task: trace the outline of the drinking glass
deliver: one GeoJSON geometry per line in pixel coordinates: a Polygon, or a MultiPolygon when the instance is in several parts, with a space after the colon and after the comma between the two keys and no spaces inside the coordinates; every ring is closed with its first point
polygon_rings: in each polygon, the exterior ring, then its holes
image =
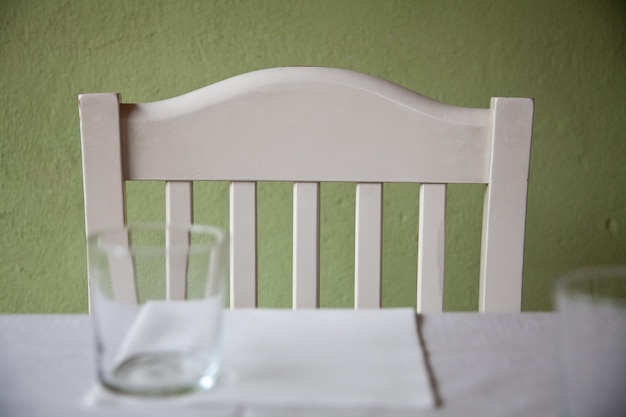
{"type": "Polygon", "coordinates": [[[95,334],[98,377],[103,386],[118,393],[146,395],[171,395],[209,388],[215,384],[220,374],[221,362],[221,324],[228,251],[226,234],[218,228],[199,225],[180,226],[139,224],[99,232],[89,236],[87,241],[90,291],[90,306],[95,334]]]}
{"type": "Polygon", "coordinates": [[[626,411],[626,266],[604,266],[574,271],[560,278],[557,282],[555,292],[561,330],[560,350],[563,380],[564,407],[569,417],[589,417],[625,415],[626,411]]]}

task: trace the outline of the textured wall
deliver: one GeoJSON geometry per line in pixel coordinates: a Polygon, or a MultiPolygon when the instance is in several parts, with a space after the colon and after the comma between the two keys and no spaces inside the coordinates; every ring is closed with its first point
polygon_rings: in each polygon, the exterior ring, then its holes
{"type": "MultiPolygon", "coordinates": [[[[341,67],[380,76],[450,104],[488,107],[490,96],[523,96],[537,99],[528,209],[524,294],[524,309],[551,309],[551,284],[557,274],[581,265],[626,262],[626,119],[624,100],[626,92],[626,17],[624,1],[529,0],[525,1],[267,0],[174,0],[1,0],[0,5],[0,239],[0,312],[83,312],[87,309],[79,132],[76,95],[82,92],[117,91],[128,101],[151,101],[174,96],[249,70],[283,65],[312,65],[341,67]]],[[[453,310],[476,308],[482,187],[450,187],[449,235],[446,305],[453,310]]],[[[418,189],[411,184],[386,187],[384,305],[414,304],[418,189]]],[[[322,304],[347,307],[352,301],[353,191],[348,184],[333,184],[322,188],[322,304]]],[[[284,307],[290,305],[290,186],[282,184],[260,184],[260,304],[284,307]]],[[[160,184],[129,185],[129,219],[152,220],[163,218],[160,184]]],[[[227,225],[226,184],[198,187],[198,221],[227,225]]]]}

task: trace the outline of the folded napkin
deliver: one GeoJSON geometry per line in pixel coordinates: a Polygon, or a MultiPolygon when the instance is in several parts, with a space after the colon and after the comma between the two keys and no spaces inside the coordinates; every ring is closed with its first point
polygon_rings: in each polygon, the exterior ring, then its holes
{"type": "Polygon", "coordinates": [[[123,341],[118,353],[120,359],[124,359],[134,354],[148,350],[167,351],[174,351],[186,349],[204,349],[208,346],[213,346],[216,342],[215,338],[218,333],[214,331],[221,323],[221,303],[218,296],[201,300],[173,301],[148,301],[141,309],[123,341]]]}
{"type": "Polygon", "coordinates": [[[260,309],[256,310],[231,310],[224,313],[223,377],[213,389],[184,396],[161,399],[134,398],[110,393],[97,385],[87,398],[87,405],[96,406],[134,403],[145,404],[231,405],[239,407],[269,406],[308,407],[359,407],[411,409],[434,406],[434,398],[417,333],[415,310],[409,309],[358,310],[281,310],[260,309]]]}

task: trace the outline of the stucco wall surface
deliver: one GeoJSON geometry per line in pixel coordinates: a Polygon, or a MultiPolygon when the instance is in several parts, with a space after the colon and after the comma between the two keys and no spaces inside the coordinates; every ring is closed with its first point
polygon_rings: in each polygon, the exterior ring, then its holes
{"type": "MultiPolygon", "coordinates": [[[[626,118],[624,102],[626,91],[626,7],[624,1],[552,0],[499,1],[402,0],[1,0],[0,5],[0,249],[0,312],[83,312],[87,311],[82,188],[77,97],[78,93],[119,91],[126,102],[153,101],[179,95],[231,76],[261,68],[291,65],[313,65],[346,68],[385,78],[436,99],[456,105],[488,107],[490,96],[534,97],[536,104],[528,209],[523,308],[527,310],[551,310],[551,290],[554,277],[578,266],[626,262],[626,118]]],[[[450,186],[449,196],[446,307],[453,310],[476,309],[482,201],[481,186],[450,186]]],[[[260,305],[288,308],[291,291],[291,187],[287,184],[262,183],[259,187],[259,229],[260,305]]],[[[385,187],[384,306],[415,305],[418,187],[402,184],[385,187]]],[[[354,189],[350,184],[329,184],[322,187],[322,305],[342,307],[352,303],[354,189]]],[[[128,185],[129,220],[136,222],[163,219],[162,185],[148,183],[128,185]]],[[[227,226],[227,184],[199,185],[196,221],[227,226]]]]}

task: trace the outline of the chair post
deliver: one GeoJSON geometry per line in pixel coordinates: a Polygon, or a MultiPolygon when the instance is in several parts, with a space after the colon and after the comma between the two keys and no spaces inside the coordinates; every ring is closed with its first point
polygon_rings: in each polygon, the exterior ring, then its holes
{"type": "Polygon", "coordinates": [[[481,312],[521,311],[524,241],[532,123],[534,103],[532,99],[520,98],[491,98],[491,108],[493,121],[491,135],[492,144],[488,183],[485,195],[481,256],[479,308],[481,312]]]}
{"type": "MultiPolygon", "coordinates": [[[[121,227],[125,224],[124,176],[121,144],[120,113],[120,95],[115,93],[104,93],[102,94],[84,94],[79,96],[79,108],[81,136],[86,235],[88,236],[100,230],[121,227]]],[[[125,275],[132,272],[132,265],[112,265],[120,270],[119,279],[113,282],[113,289],[116,299],[134,303],[138,300],[134,279],[125,275]]],[[[90,270],[88,262],[88,276],[92,277],[94,272],[90,270]]]]}

